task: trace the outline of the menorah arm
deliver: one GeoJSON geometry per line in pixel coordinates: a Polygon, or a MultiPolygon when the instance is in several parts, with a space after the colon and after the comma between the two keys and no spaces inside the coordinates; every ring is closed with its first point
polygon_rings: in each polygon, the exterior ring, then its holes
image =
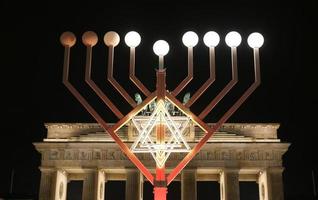
{"type": "Polygon", "coordinates": [[[171,94],[174,96],[177,96],[188,84],[193,78],[193,49],[194,48],[190,47],[188,49],[188,74],[186,78],[173,90],[171,94]]]}
{"type": "Polygon", "coordinates": [[[123,118],[124,116],[117,108],[112,102],[105,94],[96,84],[91,78],[91,70],[92,52],[92,48],[91,46],[87,46],[86,62],[85,77],[85,81],[93,90],[102,100],[111,110],[119,119],[123,118]]]}
{"type": "Polygon", "coordinates": [[[135,47],[131,47],[130,50],[130,59],[129,76],[131,81],[142,91],[145,96],[149,96],[151,94],[150,92],[144,85],[135,75],[135,47]]]}
{"type": "Polygon", "coordinates": [[[63,83],[68,89],[82,105],[91,115],[101,126],[105,131],[105,132],[110,134],[112,138],[116,141],[120,148],[126,155],[137,167],[149,181],[153,184],[154,182],[154,178],[152,174],[150,172],[142,163],[130,150],[127,145],[124,144],[120,139],[115,132],[111,131],[108,131],[110,127],[103,119],[87,101],[68,80],[69,74],[69,63],[70,47],[65,47],[64,61],[63,68],[63,83]]]}
{"type": "Polygon", "coordinates": [[[233,114],[246,100],[255,90],[260,84],[261,83],[260,68],[259,53],[259,49],[254,49],[254,64],[255,78],[254,82],[243,94],[230,108],[219,120],[212,128],[208,128],[208,132],[207,133],[200,141],[184,158],[170,173],[167,177],[167,184],[170,184],[174,179],[180,172],[194,157],[201,149],[203,146],[215,132],[216,131],[230,118],[233,114]]]}
{"type": "Polygon", "coordinates": [[[114,51],[114,47],[112,46],[109,47],[108,62],[108,69],[107,78],[108,80],[113,86],[125,99],[132,107],[135,107],[137,105],[135,101],[134,101],[123,87],[114,79],[113,74],[113,63],[114,51]]]}
{"type": "Polygon", "coordinates": [[[200,96],[204,93],[215,80],[215,54],[214,47],[210,47],[209,49],[210,73],[209,79],[200,87],[190,99],[185,105],[186,107],[190,107],[193,103],[195,103],[200,96]]]}
{"type": "Polygon", "coordinates": [[[232,47],[231,49],[232,65],[232,78],[231,80],[223,89],[209,104],[200,114],[199,117],[200,119],[204,119],[210,112],[223,98],[233,87],[238,81],[237,62],[237,56],[236,47],[232,47]]]}

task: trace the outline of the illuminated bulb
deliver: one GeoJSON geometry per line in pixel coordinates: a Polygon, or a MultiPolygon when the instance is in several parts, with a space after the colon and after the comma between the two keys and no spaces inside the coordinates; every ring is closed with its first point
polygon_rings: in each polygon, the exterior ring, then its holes
{"type": "Polygon", "coordinates": [[[262,47],[262,46],[264,42],[264,36],[263,38],[262,34],[255,32],[249,35],[247,40],[248,44],[251,48],[258,48],[262,47]]]}
{"type": "Polygon", "coordinates": [[[64,32],[60,37],[60,41],[63,46],[66,47],[71,47],[76,43],[76,39],[75,35],[71,32],[64,32]]]}
{"type": "Polygon", "coordinates": [[[85,46],[91,46],[91,47],[96,45],[98,41],[98,37],[96,33],[92,31],[88,31],[84,33],[82,37],[82,41],[85,46]]]}
{"type": "Polygon", "coordinates": [[[205,45],[208,47],[216,47],[219,43],[220,39],[219,35],[215,32],[214,31],[211,31],[207,32],[204,36],[203,40],[205,45]]]}
{"type": "Polygon", "coordinates": [[[104,36],[104,43],[108,46],[112,46],[114,47],[118,45],[120,41],[120,37],[117,33],[113,31],[111,31],[107,32],[104,36]]]}
{"type": "Polygon", "coordinates": [[[240,45],[242,39],[239,33],[234,31],[233,31],[231,32],[230,32],[226,35],[225,40],[226,44],[230,47],[236,47],[240,45]]]}
{"type": "Polygon", "coordinates": [[[186,32],[183,36],[182,39],[183,44],[188,47],[193,47],[197,45],[198,41],[198,36],[195,32],[191,31],[186,32]]]}
{"type": "Polygon", "coordinates": [[[136,47],[140,44],[141,40],[141,38],[139,34],[140,33],[138,33],[134,31],[131,31],[126,34],[124,39],[127,46],[132,47],[136,47]]]}
{"type": "Polygon", "coordinates": [[[169,51],[169,45],[166,41],[162,40],[159,40],[155,42],[153,46],[153,50],[156,55],[161,56],[165,56],[169,51]]]}

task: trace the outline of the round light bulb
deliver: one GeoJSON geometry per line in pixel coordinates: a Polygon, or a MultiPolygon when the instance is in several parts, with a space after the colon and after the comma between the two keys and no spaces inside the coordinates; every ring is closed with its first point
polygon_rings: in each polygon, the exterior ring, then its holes
{"type": "Polygon", "coordinates": [[[60,41],[63,46],[68,47],[73,47],[71,46],[75,45],[76,41],[76,39],[75,35],[71,32],[68,31],[63,33],[62,34],[60,37],[60,41]]]}
{"type": "Polygon", "coordinates": [[[140,44],[141,40],[141,38],[139,34],[140,33],[138,33],[134,31],[131,31],[126,34],[124,39],[127,46],[132,47],[136,47],[140,44]]]}
{"type": "Polygon", "coordinates": [[[226,35],[225,40],[226,44],[230,47],[235,47],[239,46],[242,40],[241,35],[237,32],[233,31],[231,32],[230,32],[226,35]]]}
{"type": "Polygon", "coordinates": [[[120,41],[120,37],[117,33],[113,31],[111,31],[107,32],[104,36],[104,43],[108,46],[112,46],[114,47],[118,45],[120,41]]]}
{"type": "Polygon", "coordinates": [[[92,47],[96,45],[98,41],[98,37],[96,33],[92,31],[89,31],[85,32],[82,36],[82,41],[85,46],[90,46],[92,47]]]}
{"type": "Polygon", "coordinates": [[[219,33],[217,33],[213,31],[210,31],[206,33],[203,38],[204,44],[208,47],[215,47],[219,44],[220,38],[218,34],[219,33]]]}
{"type": "Polygon", "coordinates": [[[156,55],[161,56],[165,56],[169,51],[169,45],[166,41],[162,40],[159,40],[155,42],[153,46],[153,50],[156,55]]]}
{"type": "Polygon", "coordinates": [[[188,47],[193,47],[197,45],[198,41],[198,36],[195,32],[191,31],[186,32],[183,36],[182,39],[183,44],[188,47]]]}
{"type": "Polygon", "coordinates": [[[262,36],[263,35],[257,32],[255,32],[249,35],[247,40],[248,44],[251,48],[258,48],[262,47],[262,46],[264,42],[264,37],[262,36]]]}

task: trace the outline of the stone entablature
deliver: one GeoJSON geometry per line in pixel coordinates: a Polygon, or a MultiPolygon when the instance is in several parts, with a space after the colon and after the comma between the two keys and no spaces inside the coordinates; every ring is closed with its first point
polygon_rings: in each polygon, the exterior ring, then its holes
{"type": "MultiPolygon", "coordinates": [[[[213,166],[216,167],[220,167],[229,165],[239,167],[273,167],[282,165],[282,155],[287,151],[289,144],[279,143],[246,143],[207,143],[189,164],[188,166],[203,167],[213,166]]],[[[36,148],[42,155],[42,166],[47,167],[67,167],[83,165],[88,166],[102,167],[112,168],[120,166],[125,167],[132,167],[132,164],[121,151],[117,145],[113,143],[35,143],[36,148]]],[[[169,158],[166,164],[168,166],[174,166],[183,158],[185,154],[177,153],[173,153],[169,158]]],[[[139,154],[138,156],[143,163],[147,166],[156,166],[150,154],[139,154]]]]}
{"type": "MultiPolygon", "coordinates": [[[[277,131],[279,127],[279,124],[273,123],[269,124],[265,123],[224,123],[219,130],[219,132],[223,132],[235,134],[248,137],[255,139],[277,139],[277,131]]],[[[47,137],[49,139],[65,139],[77,137],[81,135],[97,133],[105,133],[103,129],[96,123],[46,123],[45,126],[48,130],[47,137]]],[[[132,134],[126,132],[134,130],[132,129],[126,126],[119,130],[118,134],[122,137],[123,140],[128,140],[128,135],[136,135],[132,134]]],[[[195,135],[191,131],[195,132],[196,137],[199,137],[204,134],[204,133],[197,128],[193,127],[193,128],[190,127],[190,135],[195,135]]],[[[209,123],[208,125],[213,126],[213,123],[209,123]]]]}

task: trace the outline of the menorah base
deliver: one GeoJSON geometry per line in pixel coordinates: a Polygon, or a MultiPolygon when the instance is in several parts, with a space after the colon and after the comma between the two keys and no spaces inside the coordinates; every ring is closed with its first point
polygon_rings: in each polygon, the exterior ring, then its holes
{"type": "Polygon", "coordinates": [[[167,191],[167,187],[154,187],[154,200],[166,200],[166,197],[168,192],[167,191]]]}

